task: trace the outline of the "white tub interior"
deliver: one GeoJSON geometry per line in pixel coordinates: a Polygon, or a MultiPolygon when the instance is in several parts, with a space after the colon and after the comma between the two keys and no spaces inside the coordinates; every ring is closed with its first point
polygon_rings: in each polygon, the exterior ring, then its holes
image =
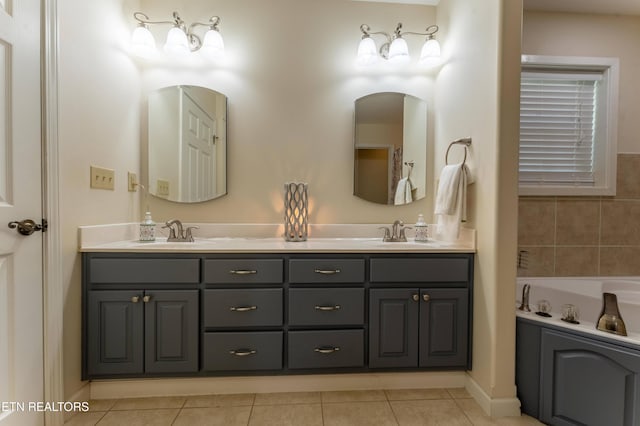
{"type": "Polygon", "coordinates": [[[636,344],[640,344],[640,277],[607,277],[563,278],[549,277],[537,278],[517,278],[517,302],[516,307],[520,306],[522,291],[524,284],[530,284],[529,303],[532,313],[527,313],[517,310],[517,315],[540,321],[626,341],[636,344]],[[606,292],[616,294],[620,313],[625,323],[628,334],[627,338],[617,336],[611,333],[603,332],[596,329],[596,324],[602,309],[602,295],[606,292]],[[573,304],[578,308],[580,325],[570,324],[560,320],[563,304],[573,304]],[[551,305],[551,318],[545,318],[535,315],[540,300],[548,300],[551,305]]]}

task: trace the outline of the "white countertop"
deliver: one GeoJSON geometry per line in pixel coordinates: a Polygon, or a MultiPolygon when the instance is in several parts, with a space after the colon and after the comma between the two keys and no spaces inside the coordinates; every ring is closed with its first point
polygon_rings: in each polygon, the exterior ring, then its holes
{"type": "Polygon", "coordinates": [[[199,226],[194,232],[195,242],[166,242],[166,231],[158,226],[157,233],[162,234],[153,242],[141,242],[137,240],[138,224],[121,224],[90,226],[84,226],[79,228],[79,251],[84,252],[197,253],[297,253],[366,253],[371,252],[414,253],[471,253],[475,252],[475,230],[463,228],[459,239],[455,242],[431,241],[424,243],[414,243],[411,231],[407,230],[407,242],[383,242],[379,226],[389,225],[363,224],[309,225],[309,238],[302,242],[287,242],[282,236],[282,226],[275,224],[189,224],[183,226],[199,226]]]}

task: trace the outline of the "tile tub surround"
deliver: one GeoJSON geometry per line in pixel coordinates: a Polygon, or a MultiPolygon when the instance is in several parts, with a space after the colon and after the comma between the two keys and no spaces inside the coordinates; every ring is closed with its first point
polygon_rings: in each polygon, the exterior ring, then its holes
{"type": "Polygon", "coordinates": [[[613,197],[520,197],[518,217],[518,250],[527,252],[518,267],[518,276],[524,277],[549,276],[621,276],[640,275],[640,264],[637,260],[640,255],[640,174],[640,154],[618,154],[617,195],[613,197]]]}
{"type": "Polygon", "coordinates": [[[288,242],[281,236],[283,226],[278,224],[237,224],[185,223],[184,226],[199,226],[194,230],[195,242],[166,242],[166,230],[158,226],[156,242],[138,242],[137,223],[96,225],[79,227],[79,251],[84,252],[220,252],[228,253],[259,252],[432,252],[475,252],[476,246],[475,229],[461,228],[459,240],[452,242],[430,241],[426,243],[414,243],[412,230],[407,231],[407,242],[386,243],[382,242],[382,231],[378,228],[389,224],[326,224],[310,225],[308,241],[299,242],[288,242]]]}
{"type": "Polygon", "coordinates": [[[90,412],[79,413],[67,420],[66,425],[146,424],[189,425],[299,425],[333,425],[368,426],[373,424],[390,425],[460,425],[467,426],[478,425],[533,426],[542,424],[528,416],[495,419],[485,415],[479,406],[463,388],[444,388],[440,389],[409,389],[358,391],[264,393],[228,395],[205,395],[176,398],[172,397],[120,399],[116,400],[89,400],[90,412]]]}

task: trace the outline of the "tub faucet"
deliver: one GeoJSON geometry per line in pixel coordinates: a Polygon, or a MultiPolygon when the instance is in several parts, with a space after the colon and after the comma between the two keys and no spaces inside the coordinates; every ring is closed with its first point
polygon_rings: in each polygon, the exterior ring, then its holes
{"type": "Polygon", "coordinates": [[[529,302],[530,284],[524,284],[523,288],[521,304],[518,309],[522,311],[528,312],[532,312],[529,306],[529,302]]]}
{"type": "Polygon", "coordinates": [[[198,226],[187,227],[185,231],[183,225],[180,220],[176,219],[172,219],[167,221],[163,227],[169,229],[169,236],[167,239],[168,242],[195,242],[192,234],[192,229],[198,229],[198,226]]]}

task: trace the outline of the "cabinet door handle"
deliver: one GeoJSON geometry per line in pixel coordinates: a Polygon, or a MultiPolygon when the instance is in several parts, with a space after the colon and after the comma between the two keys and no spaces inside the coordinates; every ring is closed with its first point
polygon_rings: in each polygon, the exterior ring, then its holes
{"type": "Polygon", "coordinates": [[[131,302],[134,303],[138,303],[140,299],[140,297],[138,296],[135,296],[131,297],[131,302]]]}
{"type": "Polygon", "coordinates": [[[339,269],[335,269],[331,270],[319,269],[317,268],[313,271],[316,273],[326,275],[334,275],[339,273],[342,271],[339,269]]]}
{"type": "Polygon", "coordinates": [[[340,305],[328,306],[316,305],[315,308],[315,310],[324,311],[334,311],[342,309],[340,305]]]}
{"type": "Polygon", "coordinates": [[[419,295],[417,294],[413,294],[412,297],[413,301],[419,301],[419,295]]]}
{"type": "Polygon", "coordinates": [[[253,305],[254,306],[246,306],[230,307],[230,311],[239,312],[243,312],[252,311],[257,309],[257,306],[253,305]]]}
{"type": "Polygon", "coordinates": [[[143,298],[143,302],[146,303],[147,303],[151,300],[151,296],[149,295],[145,295],[143,298]]]}
{"type": "Polygon", "coordinates": [[[427,294],[423,294],[423,300],[426,302],[430,301],[430,296],[427,294]]]}
{"type": "Polygon", "coordinates": [[[239,275],[250,275],[257,274],[257,270],[230,270],[229,272],[230,274],[239,275]]]}
{"type": "Polygon", "coordinates": [[[257,351],[256,350],[246,349],[239,349],[235,350],[232,350],[228,352],[233,355],[242,357],[252,355],[257,353],[257,351]]]}
{"type": "Polygon", "coordinates": [[[315,348],[314,351],[323,354],[330,354],[341,350],[340,349],[339,347],[317,347],[319,348],[315,348]]]}

